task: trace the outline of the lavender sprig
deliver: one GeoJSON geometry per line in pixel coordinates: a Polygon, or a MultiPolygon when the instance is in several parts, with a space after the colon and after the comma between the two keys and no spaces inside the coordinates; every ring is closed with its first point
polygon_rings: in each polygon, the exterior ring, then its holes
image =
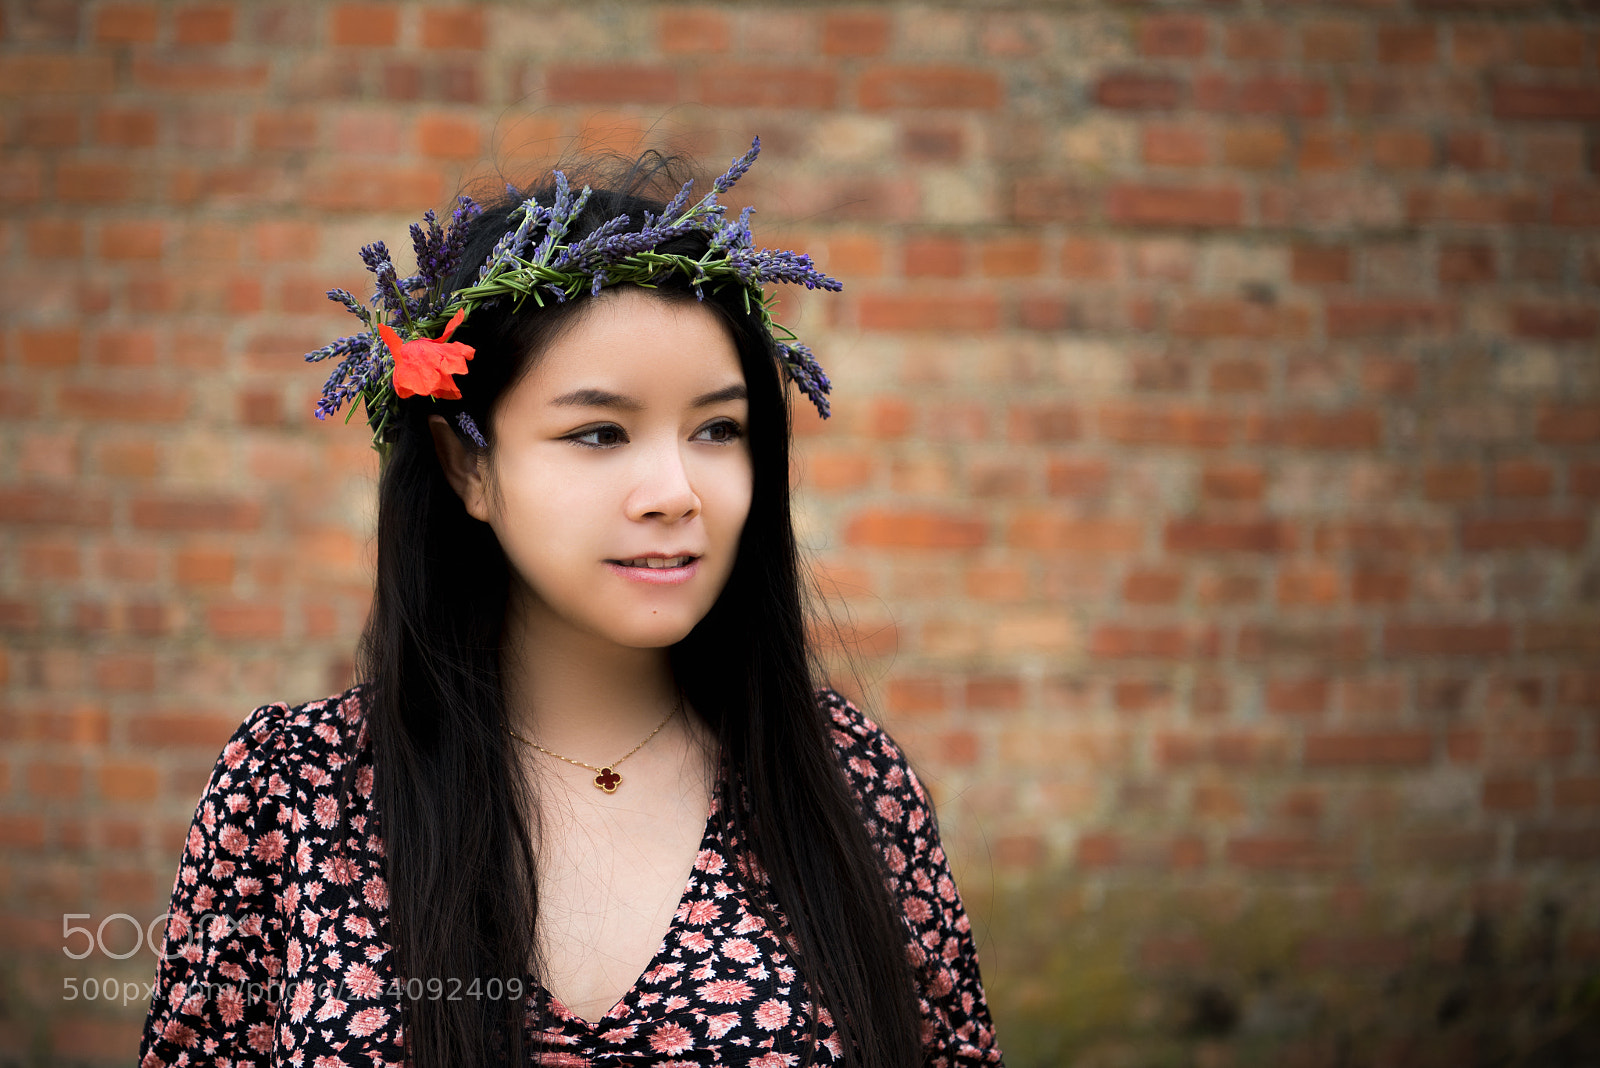
{"type": "Polygon", "coordinates": [[[760,140],[758,136],[753,139],[752,147],[742,156],[734,160],[726,172],[716,180],[713,187],[715,195],[727,192],[748,171],[760,152],[760,140]]]}

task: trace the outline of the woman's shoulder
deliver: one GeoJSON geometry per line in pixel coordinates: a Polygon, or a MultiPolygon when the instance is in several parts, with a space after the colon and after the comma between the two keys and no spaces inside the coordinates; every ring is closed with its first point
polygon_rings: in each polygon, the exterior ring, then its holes
{"type": "Polygon", "coordinates": [[[830,715],[832,740],[847,780],[858,795],[881,818],[896,822],[912,809],[928,809],[928,797],[902,750],[887,731],[836,690],[824,688],[817,692],[819,705],[830,715]]]}
{"type": "Polygon", "coordinates": [[[357,685],[337,695],[296,704],[277,702],[256,707],[240,723],[224,747],[218,761],[218,772],[252,777],[268,764],[278,773],[291,766],[337,770],[365,745],[366,736],[362,685],[357,685]]]}

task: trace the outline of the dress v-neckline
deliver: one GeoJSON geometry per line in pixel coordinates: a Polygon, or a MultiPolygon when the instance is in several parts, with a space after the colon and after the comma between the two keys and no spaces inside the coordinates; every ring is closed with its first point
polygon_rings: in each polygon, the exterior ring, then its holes
{"type": "Polygon", "coordinates": [[[626,1017],[627,1011],[618,1011],[635,999],[644,980],[660,963],[680,925],[688,897],[697,884],[699,872],[697,862],[706,849],[711,848],[716,818],[721,802],[724,754],[719,746],[717,773],[714,778],[710,805],[695,854],[668,926],[658,942],[655,952],[626,991],[597,1020],[589,1021],[568,1008],[561,999],[540,982],[530,979],[531,986],[558,1018],[592,1032],[601,1027],[617,1024],[626,1017]]]}

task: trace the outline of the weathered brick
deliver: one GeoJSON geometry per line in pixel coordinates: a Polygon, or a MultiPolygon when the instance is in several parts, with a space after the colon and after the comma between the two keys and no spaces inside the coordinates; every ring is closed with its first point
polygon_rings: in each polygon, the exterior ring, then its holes
{"type": "Polygon", "coordinates": [[[888,13],[867,11],[837,11],[824,14],[821,31],[821,50],[824,55],[851,56],[871,56],[882,55],[888,50],[892,31],[892,18],[888,13]]]}
{"type": "Polygon", "coordinates": [[[868,109],[919,108],[992,110],[1001,106],[1005,94],[999,77],[986,70],[956,67],[874,67],[862,76],[857,90],[861,106],[868,109]]]}
{"type": "MultiPolygon", "coordinates": [[[[697,100],[707,104],[737,107],[759,107],[813,109],[827,109],[836,106],[839,93],[837,75],[829,69],[805,67],[754,67],[719,65],[701,71],[697,80],[697,100]]],[[[670,95],[665,99],[676,99],[670,95]]]]}

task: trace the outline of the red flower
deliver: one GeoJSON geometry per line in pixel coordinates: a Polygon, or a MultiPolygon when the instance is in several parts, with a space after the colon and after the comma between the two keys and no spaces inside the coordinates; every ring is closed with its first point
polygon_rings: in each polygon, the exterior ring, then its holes
{"type": "Polygon", "coordinates": [[[447,341],[466,315],[465,308],[458,310],[448,323],[438,339],[421,338],[403,342],[389,324],[379,323],[377,330],[394,357],[393,386],[398,397],[430,396],[442,399],[461,399],[461,394],[451,375],[467,373],[467,363],[474,355],[473,346],[447,341]]]}

